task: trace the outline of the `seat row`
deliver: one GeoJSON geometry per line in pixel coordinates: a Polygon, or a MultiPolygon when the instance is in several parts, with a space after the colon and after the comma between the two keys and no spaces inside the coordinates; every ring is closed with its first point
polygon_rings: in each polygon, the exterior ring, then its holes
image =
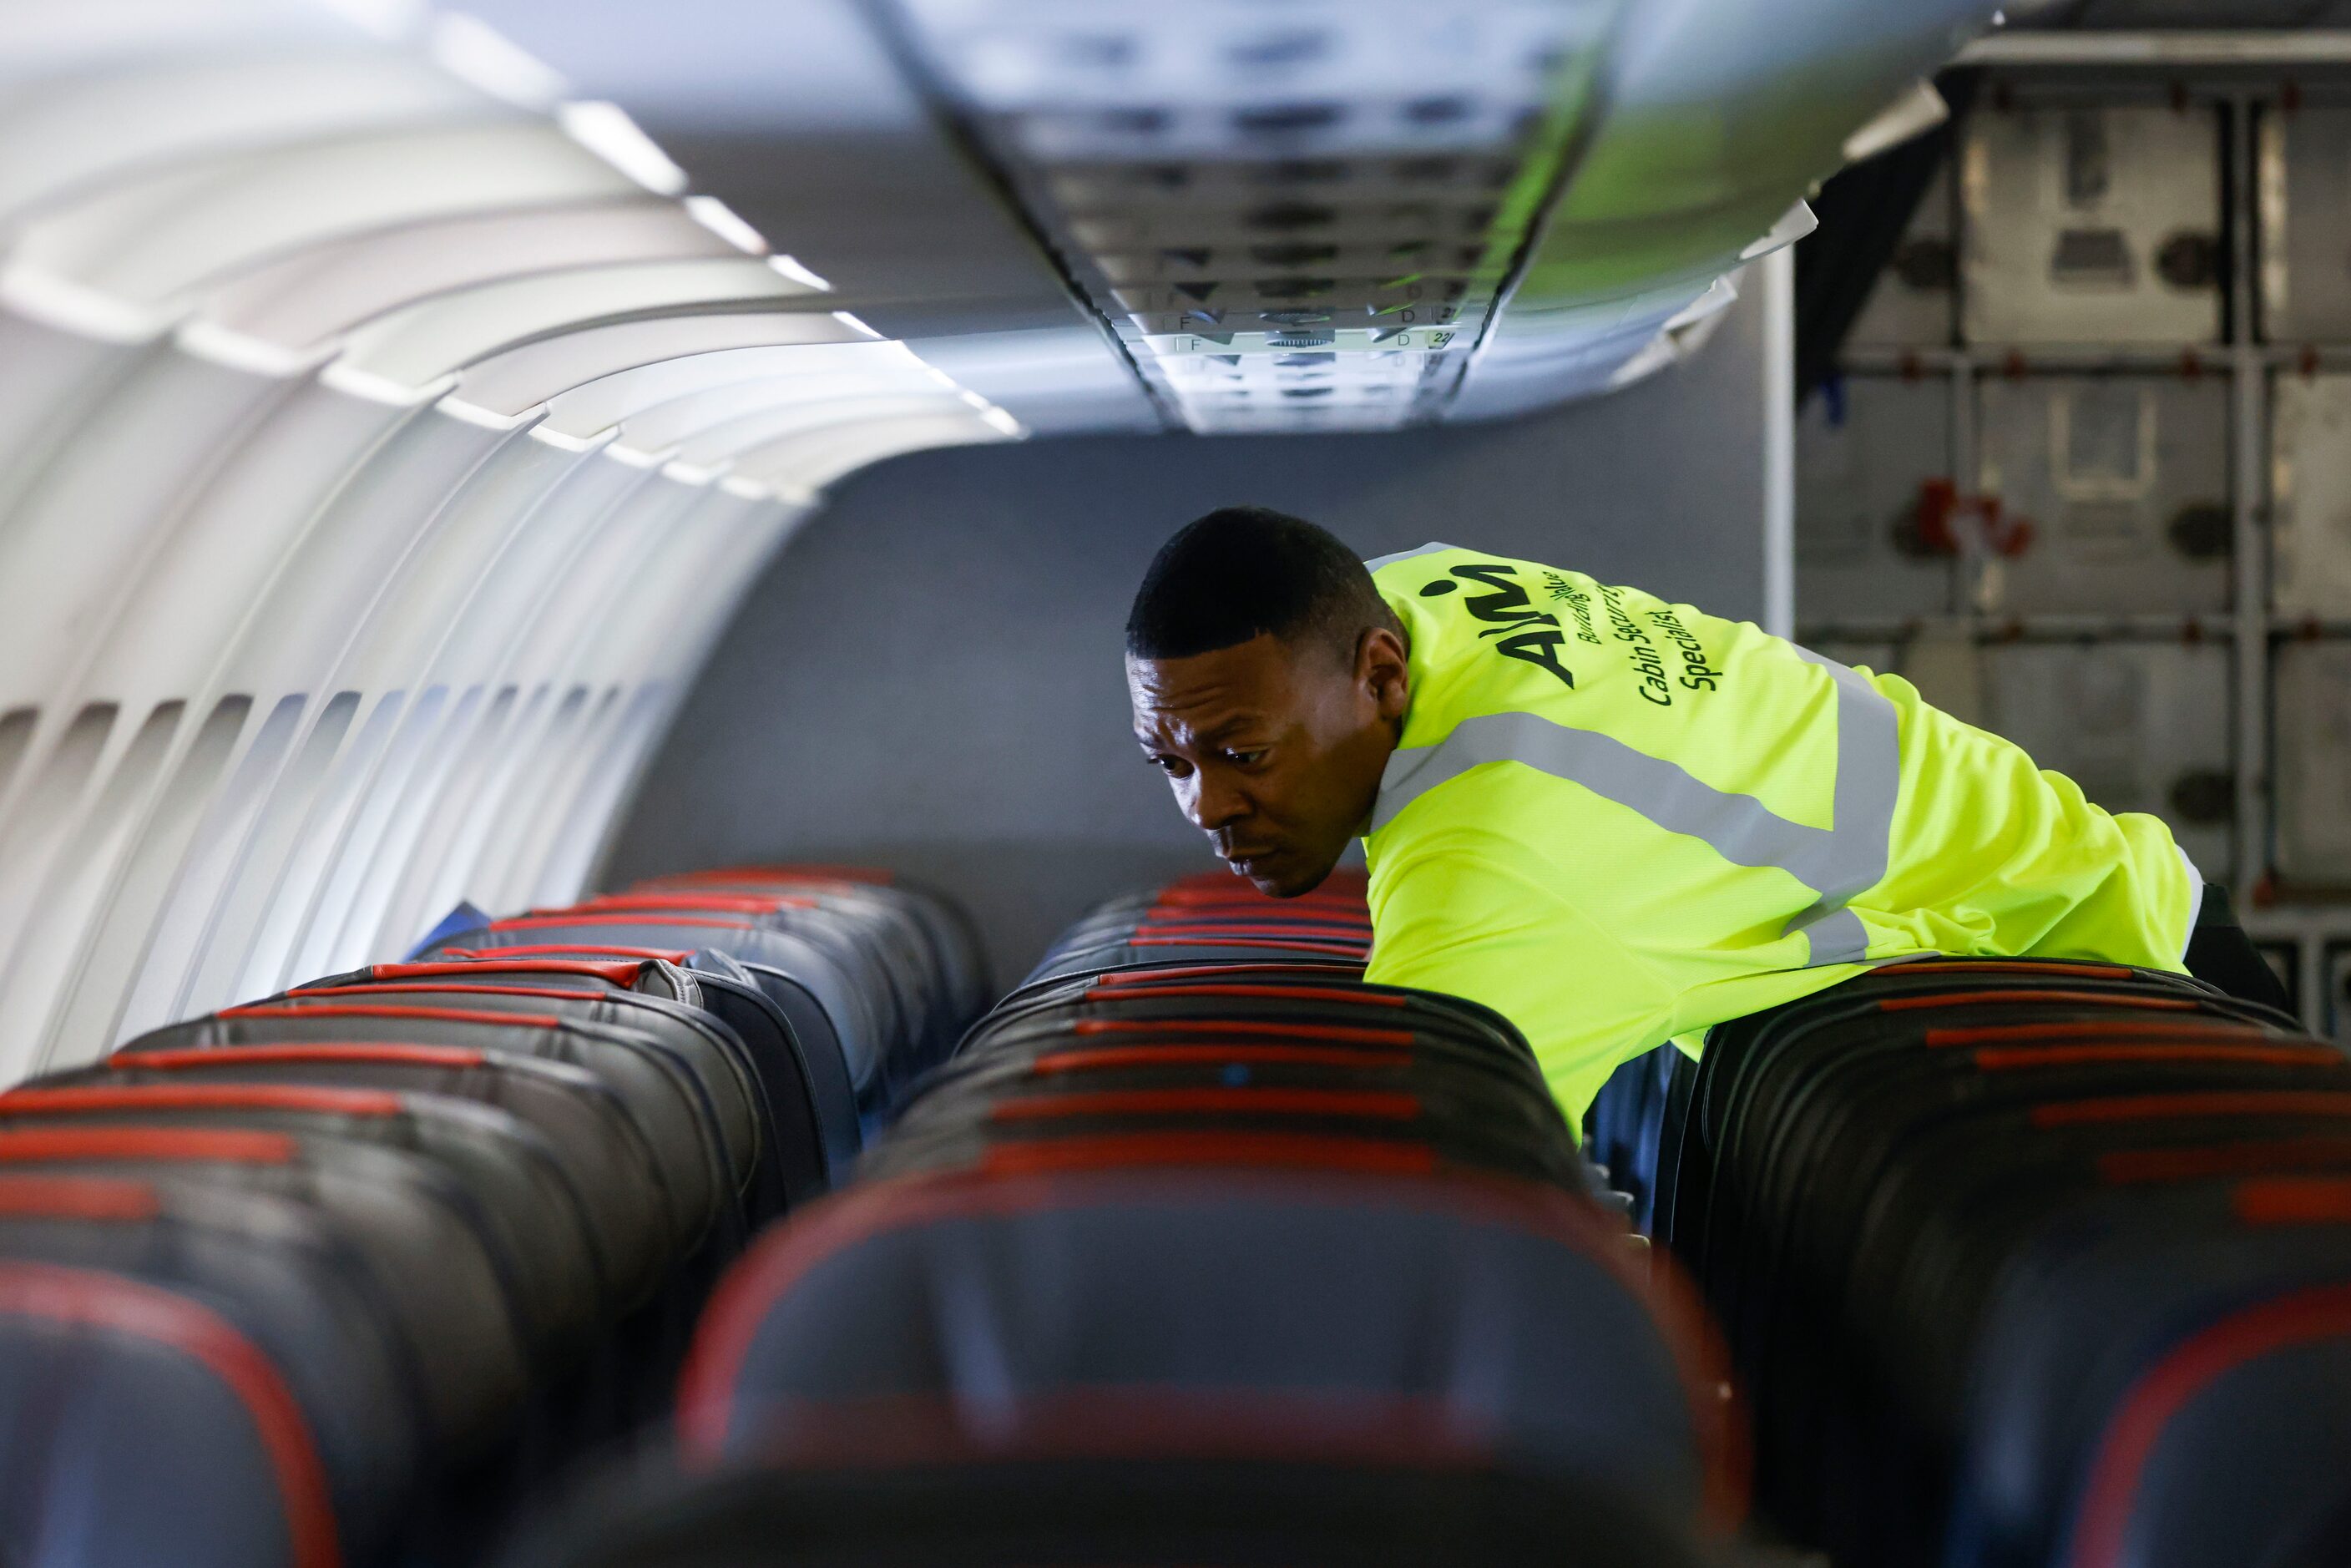
{"type": "Polygon", "coordinates": [[[541,1568],[783,1561],[879,1563],[1689,1563],[1741,1512],[1743,1452],[1721,1363],[1692,1300],[1602,1201],[1523,1041],[1499,1016],[1457,999],[1364,983],[1368,929],[1359,883],[1290,905],[1191,880],[1101,909],[1078,925],[918,1088],[848,1189],[775,1227],[732,1271],[703,1320],[679,1392],[681,1467],[558,1527],[522,1560],[541,1568]]]}
{"type": "Polygon", "coordinates": [[[1023,983],[1022,990],[1067,976],[1088,976],[1123,968],[1248,962],[1362,968],[1369,955],[1372,933],[1362,873],[1341,872],[1313,894],[1277,903],[1221,873],[1187,877],[1149,893],[1107,902],[1066,931],[1023,983]]]}
{"type": "Polygon", "coordinates": [[[2178,977],[2089,963],[1927,961],[1897,966],[1716,1031],[1697,1063],[1670,1051],[1624,1069],[1594,1108],[1592,1142],[1599,1156],[1638,1173],[1655,1233],[1687,1263],[1724,1325],[1758,1417],[1760,1506],[1786,1532],[1845,1562],[1969,1568],[2311,1568],[2351,1560],[2351,1062],[2283,1016],[2178,977]]]}
{"type": "Polygon", "coordinates": [[[938,900],[838,868],[766,868],[666,880],[560,910],[454,921],[411,959],[339,975],[130,1040],[100,1064],[40,1078],[0,1095],[0,1560],[25,1563],[249,1565],[466,1559],[536,1480],[659,1412],[706,1291],[756,1227],[829,1187],[905,1082],[950,1047],[985,984],[969,932],[938,900]]]}

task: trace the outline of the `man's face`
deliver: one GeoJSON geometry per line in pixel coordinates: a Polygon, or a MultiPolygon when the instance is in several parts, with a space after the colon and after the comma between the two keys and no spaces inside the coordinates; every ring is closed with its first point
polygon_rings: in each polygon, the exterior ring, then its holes
{"type": "Polygon", "coordinates": [[[1264,633],[1247,643],[1186,658],[1126,661],[1135,733],[1146,757],[1165,772],[1186,817],[1207,834],[1217,853],[1265,894],[1286,898],[1319,886],[1367,820],[1409,699],[1404,648],[1395,632],[1377,629],[1364,635],[1351,662],[1320,644],[1292,644],[1264,633]]]}

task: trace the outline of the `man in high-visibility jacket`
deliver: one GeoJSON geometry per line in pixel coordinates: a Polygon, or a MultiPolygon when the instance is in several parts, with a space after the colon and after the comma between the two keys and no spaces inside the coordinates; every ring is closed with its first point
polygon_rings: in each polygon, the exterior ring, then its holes
{"type": "Polygon", "coordinates": [[[1829,987],[1883,962],[1928,955],[2086,957],[2200,975],[2232,992],[2282,1004],[2283,994],[2211,888],[2154,816],[2108,813],[2012,744],[1934,709],[1902,678],[1849,669],[1762,631],[1568,570],[1436,543],[1364,564],[1322,528],[1261,508],[1227,508],[1194,521],[1162,548],[1139,591],[1127,628],[1127,668],[1137,739],[1232,870],[1277,897],[1311,891],[1359,835],[1368,853],[1373,980],[1461,995],[1495,1008],[1526,1034],[1562,1106],[1577,1119],[1615,1066],[1651,1048],[1829,987]]]}

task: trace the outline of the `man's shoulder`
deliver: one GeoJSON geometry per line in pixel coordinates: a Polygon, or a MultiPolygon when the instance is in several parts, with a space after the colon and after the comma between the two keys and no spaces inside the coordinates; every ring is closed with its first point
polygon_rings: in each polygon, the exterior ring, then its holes
{"type": "Polygon", "coordinates": [[[1593,580],[1583,573],[1495,551],[1435,541],[1372,559],[1364,563],[1384,594],[1413,593],[1423,590],[1427,582],[1463,578],[1462,568],[1470,568],[1469,581],[1495,577],[1539,580],[1547,575],[1596,586],[1593,580]]]}
{"type": "Polygon", "coordinates": [[[1589,674],[1592,657],[1604,643],[1604,591],[1587,576],[1527,560],[1435,544],[1377,562],[1374,582],[1408,632],[1416,731],[1427,736],[1474,712],[1540,707],[1573,693],[1589,674]]]}
{"type": "Polygon", "coordinates": [[[1524,848],[1510,836],[1474,819],[1448,816],[1432,820],[1426,817],[1384,828],[1377,835],[1370,873],[1373,900],[1377,904],[1384,894],[1407,886],[1424,890],[1438,885],[1455,887],[1469,883],[1490,886],[1523,883],[1534,888],[1548,881],[1531,867],[1524,848]]]}

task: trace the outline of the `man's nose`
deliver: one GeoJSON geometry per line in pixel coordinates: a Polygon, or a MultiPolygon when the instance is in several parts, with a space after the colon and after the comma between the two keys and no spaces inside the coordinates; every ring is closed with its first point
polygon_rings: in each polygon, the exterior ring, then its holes
{"type": "Polygon", "coordinates": [[[1207,771],[1196,776],[1196,786],[1186,803],[1186,814],[1196,828],[1213,833],[1249,815],[1250,806],[1244,793],[1230,781],[1207,771]]]}

